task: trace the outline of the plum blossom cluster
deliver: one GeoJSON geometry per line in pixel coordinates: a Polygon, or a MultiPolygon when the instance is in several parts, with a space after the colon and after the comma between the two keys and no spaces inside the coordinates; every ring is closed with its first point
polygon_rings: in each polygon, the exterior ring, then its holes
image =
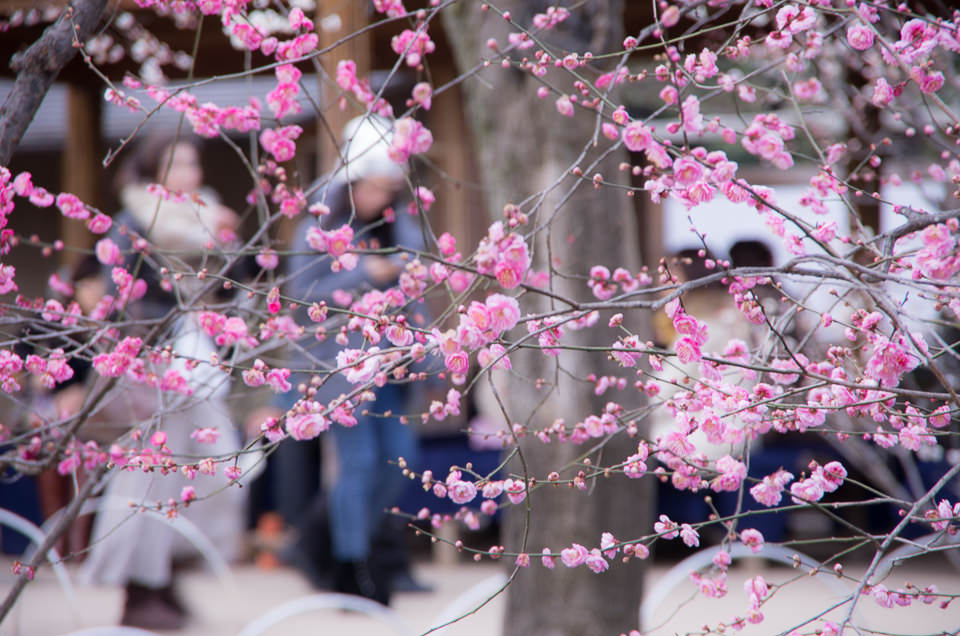
{"type": "Polygon", "coordinates": [[[772,507],[778,505],[782,498],[782,494],[787,485],[793,480],[794,475],[787,471],[780,469],[774,473],[766,476],[758,483],[750,488],[750,493],[754,500],[768,507],[772,507]]]}
{"type": "Polygon", "coordinates": [[[750,126],[747,127],[742,136],[741,145],[751,154],[765,159],[781,170],[786,170],[793,166],[793,160],[791,155],[786,149],[786,142],[794,139],[795,133],[792,126],[785,123],[775,114],[761,114],[755,116],[750,126]]]}
{"type": "Polygon", "coordinates": [[[294,439],[300,441],[313,439],[330,428],[330,422],[323,412],[323,405],[313,400],[301,400],[292,411],[286,414],[285,421],[285,427],[288,434],[294,439]]]}
{"type": "Polygon", "coordinates": [[[267,385],[276,393],[284,393],[289,391],[293,388],[288,380],[290,376],[290,369],[286,368],[270,368],[259,358],[254,361],[253,367],[242,372],[242,377],[245,384],[251,387],[257,387],[267,385]]]}
{"type": "Polygon", "coordinates": [[[210,10],[214,13],[219,13],[224,30],[234,47],[241,50],[258,51],[279,61],[289,61],[304,57],[316,51],[320,37],[315,33],[313,22],[306,17],[302,9],[295,7],[288,13],[286,22],[274,12],[254,12],[246,13],[246,0],[241,2],[225,2],[221,7],[213,8],[220,2],[211,2],[210,10]],[[270,33],[292,34],[290,39],[280,39],[270,33]]]}
{"type": "Polygon", "coordinates": [[[426,24],[419,24],[415,30],[405,29],[398,35],[393,37],[391,41],[391,47],[394,52],[403,57],[407,65],[413,68],[418,68],[421,64],[424,56],[434,52],[436,48],[435,43],[429,37],[426,24]]]}
{"type": "Polygon", "coordinates": [[[61,475],[75,474],[82,469],[90,471],[106,461],[107,456],[94,441],[81,442],[77,440],[72,440],[64,452],[64,458],[57,464],[57,472],[61,475]]]}
{"type": "Polygon", "coordinates": [[[462,261],[462,254],[456,252],[446,257],[446,263],[436,262],[430,265],[429,270],[430,279],[437,283],[442,283],[449,287],[454,293],[459,294],[464,292],[469,286],[475,277],[469,270],[456,267],[450,267],[462,261]]]}
{"type": "MultiPolygon", "coordinates": [[[[356,99],[367,106],[372,112],[385,117],[393,117],[393,110],[389,103],[383,98],[377,99],[368,79],[357,77],[357,68],[354,60],[341,60],[337,66],[335,78],[338,86],[344,91],[350,91],[356,99]]],[[[344,109],[346,105],[345,100],[341,100],[340,104],[344,109]]]]}
{"type": "Polygon", "coordinates": [[[348,343],[348,333],[353,332],[361,333],[365,341],[374,345],[381,344],[384,338],[396,347],[411,347],[411,357],[416,361],[424,356],[424,343],[427,339],[422,332],[411,327],[403,315],[392,315],[407,302],[400,289],[392,288],[384,291],[372,290],[363,294],[348,306],[352,314],[337,336],[342,345],[348,343]]]}
{"type": "Polygon", "coordinates": [[[294,125],[267,129],[260,134],[260,142],[264,149],[273,156],[276,161],[281,162],[289,161],[294,157],[296,149],[296,139],[302,134],[303,130],[300,126],[294,125]]]}
{"type": "Polygon", "coordinates": [[[679,361],[685,364],[702,360],[702,347],[706,344],[708,337],[708,330],[707,326],[685,312],[679,302],[672,302],[666,309],[668,315],[671,319],[674,328],[679,337],[674,344],[674,348],[679,361]]]}
{"type": "Polygon", "coordinates": [[[399,163],[405,163],[412,155],[425,153],[433,143],[432,133],[420,122],[410,117],[405,117],[395,121],[390,147],[388,151],[390,158],[399,163]]]}
{"type": "Polygon", "coordinates": [[[582,545],[574,542],[570,547],[562,549],[560,554],[561,562],[569,568],[573,568],[584,565],[594,573],[600,573],[605,571],[609,568],[609,564],[602,554],[599,548],[594,548],[590,551],[582,545]]]}
{"type": "Polygon", "coordinates": [[[65,382],[73,377],[74,371],[69,365],[62,349],[56,349],[45,358],[34,354],[27,355],[23,363],[23,368],[35,376],[44,388],[51,389],[57,384],[65,382]]]}
{"type": "Polygon", "coordinates": [[[378,355],[381,349],[377,346],[372,346],[366,349],[343,349],[337,355],[337,366],[344,369],[343,375],[350,384],[364,384],[372,380],[379,370],[384,361],[382,356],[378,355]]]}
{"type": "Polygon", "coordinates": [[[872,350],[863,372],[867,377],[876,381],[882,386],[888,387],[897,386],[904,374],[916,368],[921,362],[921,355],[925,357],[929,355],[924,338],[921,334],[905,334],[899,331],[891,338],[872,331],[867,331],[872,350]]]}
{"type": "Polygon", "coordinates": [[[791,47],[795,40],[800,41],[804,39],[798,36],[804,35],[807,41],[803,46],[808,46],[811,38],[820,39],[820,34],[815,31],[809,31],[816,25],[818,16],[812,7],[807,6],[801,7],[794,4],[788,4],[777,11],[775,22],[777,27],[769,33],[765,42],[767,46],[776,49],[786,49],[791,47]]]}
{"type": "Polygon", "coordinates": [[[498,283],[505,289],[512,289],[523,283],[530,266],[530,257],[525,240],[519,234],[512,232],[507,232],[502,222],[496,221],[489,227],[487,235],[479,244],[475,259],[478,272],[495,277],[498,283]]]}
{"type": "MultiPolygon", "coordinates": [[[[926,116],[910,99],[923,95],[948,118],[949,54],[960,52],[955,21],[913,18],[886,32],[900,9],[884,4],[774,3],[762,0],[744,8],[752,28],[729,39],[726,50],[687,50],[688,42],[670,38],[652,72],[623,63],[612,70],[587,51],[556,51],[533,34],[562,24],[581,8],[550,7],[521,26],[507,13],[512,51],[538,48],[516,61],[493,38],[486,44],[503,65],[551,82],[535,92],[541,98],[560,93],[553,105],[562,117],[595,117],[607,150],[644,153],[621,167],[643,185],[625,187],[630,196],[646,191],[654,202],[678,201],[688,210],[724,197],[729,204],[749,206],[796,260],[792,268],[744,275],[722,259],[704,263],[721,274],[738,321],[758,328],[710,352],[707,342],[723,330],[699,314],[664,264],[660,290],[647,290],[651,277],[611,263],[573,274],[593,295],[587,312],[578,300],[557,298],[558,310],[525,317],[522,302],[566,265],[556,261],[533,273],[529,246],[543,226],[540,209],[506,204],[505,220],[492,224],[472,255],[448,233],[427,241],[440,253],[405,257],[396,286],[364,293],[337,291],[330,302],[311,305],[306,326],[285,313],[281,285],[270,273],[282,267],[283,248],[266,242],[246,246],[264,271],[252,287],[250,313],[204,308],[194,316],[219,347],[236,347],[234,362],[187,360],[187,371],[205,363],[239,372],[245,386],[292,392],[290,368],[268,365],[260,348],[308,335],[339,344],[335,370],[317,373],[293,408],[259,426],[267,441],[315,439],[335,425],[356,426],[359,407],[374,402],[373,386],[428,377],[415,363],[435,358],[437,375],[456,386],[431,403],[421,419],[448,420],[465,412],[471,371],[509,371],[521,362],[515,351],[534,341],[552,365],[609,402],[541,424],[508,424],[495,435],[507,447],[516,438],[600,447],[620,434],[630,436],[631,450],[599,464],[567,465],[546,475],[478,475],[470,468],[452,467],[444,480],[422,472],[423,488],[462,507],[455,515],[415,515],[435,527],[454,520],[475,528],[482,517],[525,501],[536,488],[564,484],[578,497],[601,475],[620,473],[633,480],[647,477],[696,493],[746,493],[766,509],[780,507],[788,490],[794,507],[818,503],[848,481],[847,466],[824,457],[796,476],[784,467],[758,479],[746,469],[761,436],[785,433],[832,435],[840,442],[860,442],[873,453],[892,447],[933,453],[955,424],[952,387],[919,392],[902,386],[910,373],[955,357],[943,338],[902,321],[882,284],[894,279],[936,308],[944,324],[960,314],[958,221],[901,209],[918,232],[886,246],[881,235],[843,236],[837,221],[827,216],[831,202],[841,199],[852,212],[863,199],[881,199],[878,185],[900,181],[883,173],[887,140],[866,148],[863,139],[828,139],[804,102],[828,99],[878,107],[910,137],[936,142],[940,156],[925,174],[943,185],[957,180],[960,170],[950,150],[960,126],[913,121],[926,116]],[[779,208],[774,191],[738,176],[743,152],[783,171],[808,158],[801,144],[815,147],[800,206],[822,217],[798,220],[779,208]],[[588,368],[568,370],[561,350],[578,346],[570,332],[595,326],[602,314],[618,339],[592,355],[608,355],[637,379],[588,368]],[[674,291],[678,296],[664,307],[672,339],[625,334],[625,315],[674,291]],[[632,118],[613,88],[649,78],[667,124],[632,118]],[[837,282],[830,311],[806,305],[785,289],[791,276],[811,278],[810,262],[828,263],[816,280],[837,282]],[[837,71],[817,57],[838,50],[857,58],[863,84],[836,95],[837,71]],[[457,298],[438,321],[426,324],[400,314],[401,308],[425,301],[436,288],[457,298]],[[337,374],[348,382],[352,391],[324,404],[312,388],[337,374]],[[708,112],[716,98],[734,100],[743,117],[729,126],[708,112]],[[658,410],[666,422],[643,440],[640,420],[658,410]],[[774,325],[762,299],[776,295],[787,318],[774,325]],[[787,101],[798,111],[761,112],[775,99],[787,101]],[[871,301],[871,309],[849,308],[861,290],[871,301]],[[832,324],[842,336],[817,339],[832,324]],[[527,333],[511,333],[523,322],[527,333]]],[[[298,8],[257,18],[246,0],[140,1],[168,13],[218,15],[236,47],[269,56],[277,82],[264,104],[279,122],[301,113],[301,72],[294,64],[317,51],[316,25],[298,8]]],[[[595,547],[586,541],[514,556],[522,568],[538,557],[544,567],[584,567],[598,574],[631,558],[647,558],[649,542],[678,539],[693,550],[709,540],[708,526],[722,523],[725,538],[762,553],[766,538],[749,524],[750,510],[743,519],[681,523],[662,513],[645,535],[622,541],[605,531],[595,547]]],[[[163,434],[131,434],[134,444],[115,444],[107,450],[74,440],[64,444],[57,468],[65,475],[109,462],[131,470],[207,475],[217,471],[214,460],[176,462],[163,434]]],[[[97,374],[190,394],[185,374],[170,369],[171,350],[103,328],[97,333],[92,365],[97,374]]],[[[278,125],[257,135],[265,154],[250,200],[291,219],[307,208],[306,193],[281,164],[296,158],[300,126],[278,125]]],[[[97,236],[111,230],[111,220],[70,193],[52,193],[0,167],[0,250],[5,256],[22,238],[5,228],[17,197],[84,223],[97,236]]],[[[210,138],[227,131],[261,131],[261,104],[255,100],[240,108],[201,104],[189,92],[146,86],[148,96],[183,115],[197,133],[210,138]]],[[[0,389],[17,392],[26,377],[49,389],[70,378],[69,353],[61,349],[23,356],[0,348],[0,389]]],[[[389,137],[391,158],[400,163],[430,150],[434,134],[411,115],[432,109],[435,89],[425,80],[416,84],[389,137]]],[[[93,249],[115,286],[88,317],[101,320],[144,295],[145,283],[121,267],[125,256],[114,240],[102,237],[93,249]]],[[[311,228],[305,237],[311,248],[329,258],[333,272],[357,269],[365,246],[348,226],[311,228]]],[[[352,60],[336,66],[337,105],[395,117],[352,60]]],[[[418,70],[434,49],[424,11],[397,23],[391,46],[402,62],[418,70]]],[[[10,306],[52,328],[77,326],[85,319],[75,301],[17,296],[10,306]]],[[[690,3],[659,3],[657,25],[623,41],[624,59],[690,17],[690,3]]],[[[889,589],[880,583],[862,588],[882,607],[934,602],[934,588],[889,589]]],[[[938,504],[915,515],[934,532],[957,533],[960,504],[933,492],[938,504]]],[[[744,585],[750,607],[727,625],[735,629],[763,620],[762,606],[775,587],[756,576],[744,585]]],[[[692,572],[691,581],[707,597],[726,595],[730,551],[715,556],[713,573],[692,572]]],[[[129,78],[105,97],[120,107],[140,110],[140,80],[129,78]]],[[[37,462],[49,440],[38,434],[17,440],[19,457],[37,462]]],[[[436,200],[433,191],[414,182],[409,213],[427,212],[436,200]]],[[[409,15],[400,0],[374,0],[374,9],[391,20],[409,15]]],[[[19,291],[12,266],[0,264],[0,294],[19,291]]],[[[190,485],[162,508],[197,505],[197,491],[190,485]]],[[[192,434],[199,443],[213,443],[222,432],[204,426],[192,434]]],[[[611,184],[599,173],[580,184],[603,189],[611,184]]],[[[818,634],[841,634],[844,626],[822,621],[818,634]]],[[[57,277],[50,286],[69,299],[71,286],[57,277]]],[[[513,556],[502,546],[494,546],[476,556],[513,556]]],[[[707,2],[696,9],[706,15],[731,3],[707,2]]],[[[550,390],[550,378],[536,378],[534,391],[550,390]]],[[[182,201],[186,194],[154,189],[162,197],[182,201]]],[[[323,203],[308,208],[317,217],[331,213],[323,203]]],[[[134,237],[133,249],[146,254],[148,245],[134,237]]]]}
{"type": "MultiPolygon", "coordinates": [[[[170,352],[151,350],[147,352],[145,357],[140,355],[143,347],[142,339],[134,337],[125,337],[110,351],[95,355],[92,361],[93,369],[100,375],[106,378],[124,378],[134,383],[154,387],[160,390],[185,395],[190,395],[194,392],[181,370],[169,367],[172,360],[170,352]]],[[[195,368],[197,361],[188,361],[187,370],[195,368]]],[[[72,377],[72,371],[68,374],[72,377]]]]}
{"type": "Polygon", "coordinates": [[[278,120],[290,115],[298,114],[303,110],[297,99],[300,92],[299,81],[302,76],[302,72],[290,63],[276,67],[275,72],[277,79],[277,86],[266,97],[267,104],[278,120]]]}
{"type": "Polygon", "coordinates": [[[62,349],[56,349],[46,357],[30,354],[23,358],[15,352],[7,350],[0,350],[0,389],[9,394],[15,393],[22,390],[20,372],[25,370],[35,377],[41,386],[51,390],[56,384],[65,382],[73,377],[74,372],[67,362],[62,349]]]}
{"type": "Polygon", "coordinates": [[[759,575],[749,580],[744,582],[744,590],[748,596],[749,602],[749,609],[747,613],[746,620],[748,623],[757,624],[763,621],[764,617],[760,608],[770,591],[770,587],[763,576],[759,575]]]}
{"type": "MultiPolygon", "coordinates": [[[[956,234],[960,228],[960,222],[956,219],[951,219],[945,223],[931,224],[918,233],[923,245],[916,253],[912,260],[914,265],[922,275],[931,280],[948,280],[960,270],[960,254],[958,254],[956,234]]],[[[900,239],[905,242],[910,239],[900,239]]]]}
{"type": "Polygon", "coordinates": [[[523,480],[511,478],[499,480],[465,478],[464,471],[453,466],[446,479],[441,481],[435,479],[432,470],[422,472],[421,481],[423,488],[439,498],[448,498],[456,504],[469,504],[479,496],[482,500],[479,507],[482,514],[490,516],[494,515],[500,507],[496,500],[503,496],[513,505],[521,503],[527,497],[527,486],[523,480]]]}
{"type": "Polygon", "coordinates": [[[842,485],[847,476],[847,471],[839,461],[832,461],[823,466],[819,465],[816,461],[812,461],[809,467],[811,473],[808,478],[793,483],[790,489],[792,498],[795,503],[805,503],[816,502],[822,499],[825,494],[834,492],[842,485]]]}
{"type": "Polygon", "coordinates": [[[616,267],[612,274],[607,266],[597,265],[591,268],[590,277],[587,283],[595,297],[601,300],[608,300],[616,293],[618,286],[623,293],[629,293],[638,289],[642,285],[651,282],[650,278],[644,271],[635,276],[623,267],[616,267]]]}
{"type": "MultiPolygon", "coordinates": [[[[729,160],[725,152],[720,150],[708,151],[701,145],[692,149],[689,154],[672,159],[665,152],[660,160],[661,168],[672,167],[672,172],[663,173],[660,177],[645,181],[644,188],[654,201],[661,201],[668,192],[689,208],[709,202],[720,192],[731,202],[740,203],[750,198],[749,191],[744,188],[742,180],[735,179],[739,164],[729,160]]],[[[646,146],[649,157],[654,146],[646,146]]]]}
{"type": "Polygon", "coordinates": [[[935,510],[929,510],[925,513],[924,518],[931,526],[934,530],[951,534],[956,534],[958,530],[956,523],[960,520],[960,501],[952,506],[948,500],[943,499],[939,501],[935,510]]]}
{"type": "MultiPolygon", "coordinates": [[[[96,457],[101,463],[108,461],[120,470],[166,474],[178,472],[188,479],[193,480],[200,476],[212,476],[217,473],[218,463],[211,457],[205,457],[194,463],[179,463],[167,443],[167,434],[162,431],[155,431],[146,439],[144,444],[131,448],[126,448],[116,443],[111,445],[106,453],[97,452],[96,457]]],[[[196,498],[195,489],[191,486],[187,486],[182,489],[179,504],[176,500],[160,501],[155,504],[157,510],[164,510],[169,515],[175,516],[180,503],[185,505],[196,498]]],[[[201,428],[196,431],[198,441],[210,444],[217,435],[215,430],[201,428]]],[[[228,466],[223,471],[231,481],[240,477],[240,471],[236,466],[228,466]]],[[[138,429],[132,432],[132,437],[137,441],[144,437],[144,432],[138,429]]],[[[86,449],[85,462],[90,463],[91,449],[86,449]]]]}
{"type": "Polygon", "coordinates": [[[916,601],[926,605],[931,605],[935,603],[941,598],[936,585],[930,585],[920,588],[908,583],[905,587],[895,590],[888,589],[886,585],[881,583],[869,587],[865,590],[880,607],[888,608],[901,607],[909,607],[916,601]]]}
{"type": "Polygon", "coordinates": [[[402,17],[407,13],[403,5],[402,0],[374,0],[374,6],[375,10],[386,15],[387,17],[394,18],[402,17]]]}
{"type": "Polygon", "coordinates": [[[351,244],[354,236],[354,230],[348,223],[330,230],[324,230],[318,226],[312,227],[308,230],[306,238],[309,246],[319,252],[328,254],[332,257],[331,266],[332,271],[351,270],[356,268],[358,261],[358,257],[355,253],[348,251],[352,248],[351,244]]]}
{"type": "Polygon", "coordinates": [[[510,360],[503,346],[494,342],[506,332],[514,328],[519,321],[521,316],[519,305],[516,299],[502,294],[490,294],[483,303],[474,300],[460,315],[457,328],[444,331],[434,330],[429,340],[439,354],[443,356],[445,368],[456,376],[463,377],[469,369],[471,352],[476,351],[481,364],[495,368],[510,369],[510,360]]]}
{"type": "Polygon", "coordinates": [[[212,338],[219,347],[241,344],[248,347],[254,347],[259,343],[255,336],[248,334],[248,326],[245,320],[238,316],[229,316],[213,311],[203,311],[198,314],[198,323],[205,333],[212,338]]]}
{"type": "MultiPolygon", "coordinates": [[[[618,553],[622,553],[625,561],[634,558],[642,560],[648,558],[650,553],[646,544],[629,542],[621,544],[611,532],[602,532],[599,547],[588,548],[578,543],[574,543],[560,551],[560,560],[567,568],[574,568],[584,565],[594,573],[599,574],[610,568],[609,560],[615,559],[618,553]]],[[[539,555],[542,565],[548,569],[553,569],[556,565],[556,556],[550,548],[544,548],[539,555]]],[[[518,555],[516,563],[522,567],[529,567],[529,555],[518,555]]]]}
{"type": "Polygon", "coordinates": [[[458,416],[461,412],[461,400],[462,394],[455,389],[451,388],[447,392],[445,401],[433,400],[430,405],[428,413],[423,414],[422,419],[426,422],[431,417],[438,421],[442,421],[449,416],[458,416]]]}
{"type": "MultiPolygon", "coordinates": [[[[143,89],[149,97],[162,106],[183,114],[196,134],[208,138],[216,138],[221,131],[247,132],[261,129],[261,106],[258,100],[252,98],[246,106],[232,106],[221,107],[211,102],[200,103],[194,95],[184,89],[174,92],[156,85],[143,86],[139,80],[132,77],[125,80],[125,85],[131,89],[143,89]]],[[[110,89],[105,96],[106,101],[129,108],[134,107],[143,111],[135,97],[125,95],[122,91],[110,89]]]]}

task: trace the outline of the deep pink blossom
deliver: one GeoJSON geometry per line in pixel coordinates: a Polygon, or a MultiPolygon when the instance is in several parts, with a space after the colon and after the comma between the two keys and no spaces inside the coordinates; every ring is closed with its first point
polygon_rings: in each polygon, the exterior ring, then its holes
{"type": "Polygon", "coordinates": [[[574,107],[569,97],[565,95],[563,95],[556,100],[555,107],[559,114],[566,117],[574,117],[574,107]]]}
{"type": "Polygon", "coordinates": [[[587,559],[590,554],[589,550],[580,544],[574,543],[571,547],[561,550],[561,560],[566,567],[571,568],[576,567],[586,562],[587,559]]]}
{"type": "Polygon", "coordinates": [[[869,27],[860,23],[856,23],[847,28],[846,33],[847,41],[852,48],[858,51],[864,51],[872,47],[874,42],[874,31],[869,27]]]}
{"type": "Polygon", "coordinates": [[[624,144],[631,152],[639,152],[647,149],[653,140],[651,131],[641,121],[632,121],[624,127],[622,134],[624,144]]]}
{"type": "Polygon", "coordinates": [[[689,547],[699,547],[700,543],[700,537],[696,530],[692,528],[689,524],[681,524],[680,536],[685,545],[689,547]]]}
{"type": "Polygon", "coordinates": [[[112,227],[112,218],[101,213],[97,213],[89,219],[87,226],[91,233],[98,234],[104,234],[112,227]]]}
{"type": "MultiPolygon", "coordinates": [[[[866,376],[879,382],[881,386],[894,387],[898,385],[903,374],[913,370],[920,364],[920,359],[908,350],[904,336],[900,334],[892,340],[878,334],[873,337],[872,342],[873,352],[867,362],[864,372],[866,376]]],[[[915,337],[922,343],[922,338],[915,333],[915,337]]]]}
{"type": "Polygon", "coordinates": [[[764,536],[756,529],[749,528],[741,531],[740,535],[740,539],[743,544],[747,546],[755,553],[759,552],[762,550],[764,543],[764,536]]]}
{"type": "Polygon", "coordinates": [[[418,121],[408,117],[396,120],[390,147],[388,151],[391,159],[399,163],[405,163],[411,155],[424,153],[429,149],[433,141],[432,133],[418,121]]]}
{"type": "Polygon", "coordinates": [[[871,101],[877,108],[882,108],[890,104],[893,100],[895,96],[895,91],[885,78],[879,77],[874,85],[871,101]]]}
{"type": "Polygon", "coordinates": [[[726,455],[716,461],[716,468],[720,475],[715,478],[711,483],[711,487],[715,492],[736,491],[746,476],[747,471],[744,463],[734,459],[730,455],[726,455]]]}
{"type": "Polygon", "coordinates": [[[216,337],[215,341],[218,346],[230,346],[242,341],[246,341],[247,335],[247,326],[243,319],[238,317],[231,317],[226,319],[221,330],[216,337]]]}
{"type": "Polygon", "coordinates": [[[297,440],[307,440],[315,438],[325,431],[329,429],[330,423],[321,413],[315,412],[310,412],[306,413],[299,413],[287,416],[286,421],[286,429],[290,436],[297,440]]]}
{"type": "Polygon", "coordinates": [[[661,534],[663,539],[671,539],[676,538],[679,534],[679,525],[669,519],[668,515],[660,514],[657,522],[654,523],[654,531],[659,534],[661,534]]]}
{"type": "Polygon", "coordinates": [[[594,547],[586,557],[584,561],[585,565],[593,572],[596,574],[606,571],[609,567],[609,563],[603,557],[599,549],[595,548],[594,547]]]}
{"type": "Polygon", "coordinates": [[[514,504],[520,504],[526,497],[526,485],[523,480],[515,479],[508,479],[504,481],[503,487],[507,495],[508,499],[514,504]]]}
{"type": "Polygon", "coordinates": [[[447,484],[447,495],[455,504],[466,504],[473,500],[477,495],[477,488],[475,484],[469,481],[458,480],[451,484],[447,484]]]}
{"type": "Polygon", "coordinates": [[[75,195],[68,193],[62,193],[56,196],[56,205],[64,216],[68,218],[82,220],[89,218],[90,214],[83,202],[75,195]]]}
{"type": "Polygon", "coordinates": [[[793,475],[785,470],[781,469],[775,473],[767,476],[759,483],[750,488],[750,493],[757,502],[769,507],[777,505],[780,503],[785,485],[793,480],[793,475]]]}
{"type": "Polygon", "coordinates": [[[415,31],[406,29],[398,35],[393,37],[391,41],[391,47],[396,54],[403,55],[408,66],[412,67],[416,67],[420,65],[425,55],[432,53],[435,49],[435,45],[426,32],[426,25],[422,25],[415,31]]]}
{"type": "Polygon", "coordinates": [[[702,352],[700,346],[693,337],[683,336],[674,343],[674,347],[677,357],[680,362],[685,364],[698,361],[702,358],[702,352]]]}
{"type": "Polygon", "coordinates": [[[202,444],[210,444],[214,443],[219,439],[220,433],[217,427],[205,427],[203,428],[198,428],[193,431],[190,436],[193,439],[202,444]]]}

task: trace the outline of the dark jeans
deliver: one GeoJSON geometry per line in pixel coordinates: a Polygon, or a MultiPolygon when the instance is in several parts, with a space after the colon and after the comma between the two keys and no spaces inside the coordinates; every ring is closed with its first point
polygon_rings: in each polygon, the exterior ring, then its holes
{"type": "Polygon", "coordinates": [[[357,408],[358,425],[348,428],[334,423],[331,429],[336,447],[340,473],[331,493],[329,505],[330,525],[334,558],[343,561],[365,560],[369,555],[373,536],[383,519],[384,509],[394,505],[404,484],[401,469],[389,462],[403,456],[411,466],[416,464],[417,444],[413,429],[400,423],[395,416],[387,418],[378,415],[390,410],[398,414],[404,407],[404,387],[389,384],[378,390],[375,403],[366,403],[357,408]],[[361,410],[371,411],[370,415],[360,415],[361,410]]]}

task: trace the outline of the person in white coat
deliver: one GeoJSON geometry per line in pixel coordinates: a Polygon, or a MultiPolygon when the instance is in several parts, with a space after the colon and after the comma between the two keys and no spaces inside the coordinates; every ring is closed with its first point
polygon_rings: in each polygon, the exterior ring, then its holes
{"type": "MultiPolygon", "coordinates": [[[[156,373],[180,374],[180,389],[163,391],[122,377],[103,416],[137,430],[139,439],[123,438],[126,448],[167,454],[177,469],[169,472],[129,465],[113,467],[95,523],[85,574],[89,582],[125,586],[126,597],[120,624],[148,629],[178,629],[186,623],[186,610],[172,591],[173,562],[179,555],[188,553],[189,545],[173,526],[175,516],[190,520],[227,559],[236,554],[244,527],[244,493],[225,474],[232,462],[221,462],[240,451],[240,438],[228,411],[229,375],[209,362],[217,348],[211,337],[200,328],[195,311],[172,318],[165,340],[172,355],[169,365],[157,364],[156,373]]],[[[177,251],[182,263],[202,256],[188,253],[197,247],[197,236],[214,238],[236,225],[236,215],[218,204],[159,206],[157,197],[148,195],[147,182],[163,183],[170,191],[192,194],[200,190],[203,180],[198,147],[188,139],[162,144],[150,139],[133,163],[141,166],[124,188],[122,199],[128,207],[116,220],[128,226],[126,236],[115,230],[113,237],[130,242],[130,232],[148,238],[160,259],[164,250],[177,251]]],[[[176,294],[157,287],[161,278],[141,261],[137,273],[151,287],[142,301],[147,308],[142,317],[155,319],[175,309],[176,294]]],[[[184,287],[174,291],[184,298],[197,290],[184,287]]],[[[132,271],[136,266],[132,256],[125,265],[132,271]]],[[[128,315],[138,315],[138,308],[132,304],[128,315]]]]}

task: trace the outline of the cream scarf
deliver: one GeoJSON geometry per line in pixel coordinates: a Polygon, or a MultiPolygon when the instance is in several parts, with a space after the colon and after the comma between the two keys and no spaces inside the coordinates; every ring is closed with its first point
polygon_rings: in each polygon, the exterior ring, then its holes
{"type": "Polygon", "coordinates": [[[193,252],[202,251],[210,240],[216,241],[216,228],[220,202],[213,190],[204,189],[182,202],[166,200],[149,192],[144,184],[126,186],[121,193],[121,202],[140,227],[145,237],[161,250],[189,251],[193,252]]]}

